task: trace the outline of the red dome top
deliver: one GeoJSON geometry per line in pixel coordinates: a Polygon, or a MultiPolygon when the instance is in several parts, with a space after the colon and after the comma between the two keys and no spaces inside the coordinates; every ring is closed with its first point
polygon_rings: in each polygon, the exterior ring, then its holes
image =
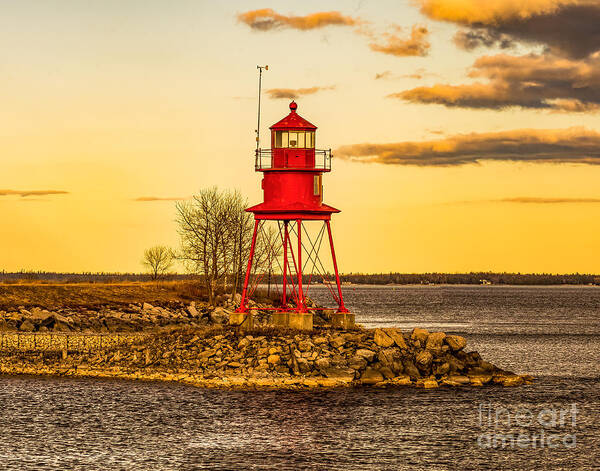
{"type": "Polygon", "coordinates": [[[288,116],[284,118],[270,127],[270,129],[283,129],[306,130],[315,130],[318,128],[306,120],[296,113],[297,108],[297,104],[293,100],[289,106],[291,111],[288,116]]]}

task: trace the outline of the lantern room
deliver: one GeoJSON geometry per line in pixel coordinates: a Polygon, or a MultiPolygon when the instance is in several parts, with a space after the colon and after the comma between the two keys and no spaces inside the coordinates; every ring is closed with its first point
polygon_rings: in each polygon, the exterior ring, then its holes
{"type": "Polygon", "coordinates": [[[302,117],[297,112],[297,105],[293,100],[289,105],[290,113],[278,122],[271,126],[271,149],[258,149],[256,159],[256,170],[263,171],[287,169],[303,169],[311,171],[318,170],[326,172],[331,170],[331,152],[326,150],[316,150],[316,131],[317,127],[302,117]]]}

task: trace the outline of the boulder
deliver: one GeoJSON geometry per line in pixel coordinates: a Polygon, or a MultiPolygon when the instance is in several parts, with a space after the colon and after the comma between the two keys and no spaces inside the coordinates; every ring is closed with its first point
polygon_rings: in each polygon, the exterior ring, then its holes
{"type": "Polygon", "coordinates": [[[26,319],[19,325],[19,330],[23,332],[32,332],[35,330],[35,326],[31,320],[30,319],[26,319]]]}
{"type": "Polygon", "coordinates": [[[392,338],[397,346],[402,349],[408,349],[408,346],[407,346],[404,338],[402,332],[398,329],[391,328],[385,330],[388,336],[392,338]]]}
{"type": "Polygon", "coordinates": [[[428,379],[423,382],[423,387],[426,389],[437,388],[439,385],[437,381],[433,379],[428,379]]]}
{"type": "Polygon", "coordinates": [[[382,382],[384,379],[383,374],[373,368],[366,368],[362,375],[360,379],[361,383],[367,385],[373,385],[382,382]]]}
{"type": "Polygon", "coordinates": [[[341,380],[345,382],[350,382],[354,380],[355,373],[353,369],[349,368],[335,367],[329,367],[323,371],[324,375],[329,378],[333,378],[341,380]]]}
{"type": "Polygon", "coordinates": [[[411,334],[411,340],[415,341],[416,340],[421,342],[424,343],[426,342],[429,335],[430,334],[428,330],[420,328],[414,328],[411,334]]]}
{"type": "Polygon", "coordinates": [[[395,350],[391,348],[385,348],[387,349],[383,349],[378,352],[377,357],[379,361],[382,365],[388,367],[392,368],[391,367],[394,361],[394,358],[395,350]]]}
{"type": "Polygon", "coordinates": [[[383,347],[389,347],[393,345],[395,343],[393,339],[385,332],[381,329],[375,329],[374,336],[374,340],[377,345],[383,347]]]}
{"type": "Polygon", "coordinates": [[[356,356],[351,357],[348,362],[348,366],[354,370],[361,370],[367,367],[367,360],[363,357],[358,355],[354,355],[356,356]]]}
{"type": "Polygon", "coordinates": [[[373,361],[375,357],[375,353],[371,350],[367,349],[359,349],[356,351],[356,355],[363,358],[368,362],[372,362],[373,361]]]}
{"type": "Polygon", "coordinates": [[[453,352],[458,352],[465,348],[467,344],[466,339],[460,336],[456,335],[447,335],[444,340],[447,345],[448,345],[453,352]]]}
{"type": "Polygon", "coordinates": [[[443,342],[446,336],[445,332],[436,332],[429,334],[426,341],[425,348],[428,350],[436,352],[441,352],[443,342]]]}
{"type": "Polygon", "coordinates": [[[272,354],[268,356],[267,361],[270,364],[278,364],[280,361],[280,356],[276,354],[272,354]]]}
{"type": "Polygon", "coordinates": [[[230,311],[227,310],[221,307],[216,307],[209,315],[210,319],[213,323],[218,324],[227,324],[229,320],[229,317],[230,311]]]}
{"type": "Polygon", "coordinates": [[[193,302],[187,307],[187,311],[191,317],[195,318],[200,317],[200,316],[197,309],[196,310],[195,303],[193,302]]]}
{"type": "Polygon", "coordinates": [[[392,379],[396,376],[395,375],[391,368],[387,366],[383,366],[379,368],[379,372],[386,378],[384,379],[392,379]]]}
{"type": "Polygon", "coordinates": [[[307,340],[303,340],[298,343],[298,350],[300,350],[302,352],[306,352],[312,350],[314,347],[313,343],[311,341],[307,340]]]}
{"type": "Polygon", "coordinates": [[[437,376],[442,376],[447,374],[450,370],[450,365],[448,362],[444,362],[436,367],[434,370],[434,374],[437,376]]]}
{"type": "Polygon", "coordinates": [[[322,373],[326,370],[331,367],[330,361],[326,358],[320,358],[315,361],[316,368],[317,367],[322,373]]]}
{"type": "Polygon", "coordinates": [[[421,376],[419,371],[415,365],[411,360],[404,360],[403,363],[404,368],[404,372],[412,379],[416,379],[420,377],[421,376]]]}
{"type": "Polygon", "coordinates": [[[415,358],[416,364],[420,371],[428,371],[430,368],[432,363],[433,357],[429,351],[426,350],[419,353],[415,358]]]}

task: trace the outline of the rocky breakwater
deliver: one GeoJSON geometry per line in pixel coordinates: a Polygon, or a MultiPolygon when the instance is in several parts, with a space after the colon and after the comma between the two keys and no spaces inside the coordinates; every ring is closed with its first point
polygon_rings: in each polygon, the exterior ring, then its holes
{"type": "Polygon", "coordinates": [[[533,378],[505,371],[482,359],[478,352],[465,352],[466,342],[463,337],[418,329],[408,333],[395,329],[360,329],[349,331],[322,329],[310,332],[288,331],[266,328],[243,333],[228,326],[199,329],[175,329],[145,336],[129,345],[91,352],[70,352],[66,355],[14,352],[2,352],[0,359],[0,372],[8,374],[52,374],[178,381],[205,387],[250,389],[257,388],[297,388],[359,386],[410,386],[426,388],[493,385],[514,386],[530,383],[533,378]]]}
{"type": "MultiPolygon", "coordinates": [[[[241,299],[239,293],[234,296],[224,294],[216,297],[213,305],[203,301],[194,301],[187,303],[180,301],[172,301],[159,305],[146,302],[122,305],[82,306],[54,309],[38,306],[28,307],[20,306],[7,310],[0,310],[0,332],[22,332],[105,333],[150,331],[173,326],[199,328],[228,323],[230,313],[238,307],[241,299]]],[[[267,325],[273,305],[249,300],[249,307],[256,325],[267,325]]],[[[315,325],[323,325],[329,322],[328,317],[332,311],[323,309],[315,311],[315,325]]],[[[317,307],[312,300],[308,300],[309,307],[317,307]]]]}

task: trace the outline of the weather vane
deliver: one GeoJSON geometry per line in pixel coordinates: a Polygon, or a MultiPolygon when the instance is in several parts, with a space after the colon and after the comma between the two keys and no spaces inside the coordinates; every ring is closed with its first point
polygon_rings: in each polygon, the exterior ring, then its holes
{"type": "Polygon", "coordinates": [[[258,119],[256,133],[256,149],[258,150],[260,146],[260,124],[261,102],[261,93],[262,75],[263,69],[268,71],[268,65],[262,66],[256,66],[259,71],[259,79],[258,102],[258,119]]]}

